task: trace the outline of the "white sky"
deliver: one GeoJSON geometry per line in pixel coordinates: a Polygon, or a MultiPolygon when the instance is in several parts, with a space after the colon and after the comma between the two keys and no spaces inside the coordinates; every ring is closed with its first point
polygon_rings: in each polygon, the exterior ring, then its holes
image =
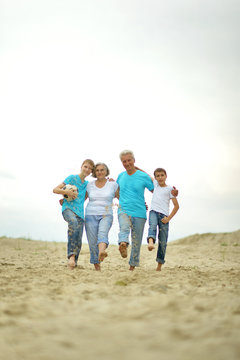
{"type": "MultiPolygon", "coordinates": [[[[66,241],[67,225],[62,218],[57,196],[51,190],[69,175],[79,173],[80,165],[85,158],[106,162],[114,179],[123,169],[118,156],[120,151],[127,148],[134,151],[137,165],[152,175],[155,167],[165,167],[168,173],[168,184],[176,186],[179,190],[180,210],[170,224],[169,240],[174,240],[194,233],[232,231],[240,228],[239,202],[240,198],[239,101],[239,38],[240,2],[232,0],[184,0],[180,1],[142,0],[34,0],[2,0],[0,6],[0,88],[1,104],[0,108],[1,126],[0,159],[0,235],[29,237],[44,240],[66,241]]],[[[110,239],[111,243],[117,243],[118,224],[115,220],[110,239]]],[[[146,191],[146,200],[150,206],[151,195],[146,191]]]]}

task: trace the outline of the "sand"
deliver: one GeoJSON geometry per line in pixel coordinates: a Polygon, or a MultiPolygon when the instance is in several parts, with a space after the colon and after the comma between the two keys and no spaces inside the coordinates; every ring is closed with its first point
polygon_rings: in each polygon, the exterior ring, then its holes
{"type": "Polygon", "coordinates": [[[174,242],[170,242],[167,249],[166,262],[161,272],[156,272],[155,251],[149,252],[146,245],[141,246],[141,266],[133,272],[129,271],[128,259],[120,258],[117,246],[111,245],[108,250],[108,257],[104,260],[101,272],[96,272],[89,262],[88,246],[84,244],[79,261],[79,266],[73,270],[67,269],[66,252],[66,244],[18,239],[0,238],[0,359],[16,360],[109,359],[126,359],[207,360],[231,360],[240,358],[240,231],[230,233],[194,235],[174,242]]]}

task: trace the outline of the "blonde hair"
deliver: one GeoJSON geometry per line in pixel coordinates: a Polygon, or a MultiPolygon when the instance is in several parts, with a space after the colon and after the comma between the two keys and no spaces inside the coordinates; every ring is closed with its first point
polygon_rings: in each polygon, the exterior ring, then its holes
{"type": "Polygon", "coordinates": [[[123,150],[119,155],[119,156],[121,160],[122,156],[126,155],[130,155],[135,159],[133,152],[130,150],[123,150]]]}
{"type": "Polygon", "coordinates": [[[95,166],[94,162],[90,159],[85,159],[87,160],[84,160],[81,166],[82,166],[86,163],[90,164],[92,167],[94,171],[95,166]]]}

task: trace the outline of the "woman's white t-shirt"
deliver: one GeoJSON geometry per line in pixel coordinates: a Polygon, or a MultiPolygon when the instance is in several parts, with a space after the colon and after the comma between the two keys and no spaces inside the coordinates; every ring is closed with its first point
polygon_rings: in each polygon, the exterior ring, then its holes
{"type": "Polygon", "coordinates": [[[112,205],[113,199],[115,196],[116,190],[117,192],[118,184],[114,181],[107,181],[105,185],[101,188],[98,188],[95,183],[95,181],[94,181],[87,183],[87,188],[86,190],[88,194],[89,201],[86,207],[85,211],[85,215],[111,215],[113,214],[112,205]]]}
{"type": "Polygon", "coordinates": [[[174,198],[174,197],[171,193],[171,192],[173,188],[170,186],[161,187],[155,179],[154,181],[154,190],[152,198],[151,206],[150,210],[153,210],[159,213],[161,213],[167,216],[169,215],[169,209],[170,199],[174,198]]]}

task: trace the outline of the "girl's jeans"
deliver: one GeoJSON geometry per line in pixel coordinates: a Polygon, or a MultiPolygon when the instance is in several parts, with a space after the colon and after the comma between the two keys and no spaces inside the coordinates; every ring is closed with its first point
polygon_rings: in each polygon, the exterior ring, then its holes
{"type": "Polygon", "coordinates": [[[130,266],[139,266],[140,251],[142,240],[144,228],[146,220],[146,219],[142,218],[129,216],[125,213],[119,213],[118,216],[119,225],[120,229],[119,235],[119,239],[118,243],[125,242],[129,245],[129,239],[130,229],[131,231],[131,237],[132,245],[130,258],[129,262],[130,266]]]}
{"type": "Polygon", "coordinates": [[[102,242],[106,243],[107,247],[109,243],[108,240],[108,234],[113,222],[113,216],[111,215],[86,215],[85,218],[85,227],[88,241],[89,245],[90,255],[90,263],[93,264],[98,264],[99,262],[99,258],[98,260],[99,253],[98,244],[102,242]]]}
{"type": "Polygon", "coordinates": [[[164,264],[165,262],[165,257],[167,244],[169,227],[169,223],[165,224],[161,221],[166,215],[156,212],[153,210],[151,210],[149,216],[149,223],[148,238],[146,239],[153,238],[155,244],[156,239],[157,225],[159,230],[158,235],[158,240],[159,240],[158,244],[158,248],[156,261],[159,263],[164,264]]]}
{"type": "Polygon", "coordinates": [[[68,242],[67,253],[68,259],[71,255],[75,255],[75,261],[77,265],[77,263],[82,244],[82,239],[84,223],[84,220],[77,215],[71,210],[69,209],[65,209],[62,214],[65,221],[68,222],[68,242]]]}

